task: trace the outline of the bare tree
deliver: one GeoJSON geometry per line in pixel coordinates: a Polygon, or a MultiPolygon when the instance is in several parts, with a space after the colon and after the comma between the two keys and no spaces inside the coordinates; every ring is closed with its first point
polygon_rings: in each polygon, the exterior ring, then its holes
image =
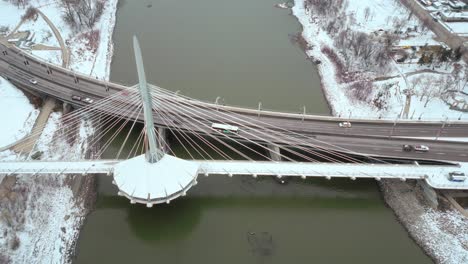
{"type": "Polygon", "coordinates": [[[104,4],[103,0],[60,0],[61,3],[64,10],[64,20],[69,24],[77,31],[81,31],[82,27],[84,26],[89,29],[93,29],[94,24],[95,24],[102,14],[104,8],[104,4]]]}
{"type": "Polygon", "coordinates": [[[371,11],[371,9],[367,6],[364,10],[364,17],[366,21],[368,21],[371,11]]]}
{"type": "Polygon", "coordinates": [[[468,83],[468,66],[465,65],[463,73],[463,84],[461,90],[461,91],[465,91],[464,90],[466,87],[468,83]]]}
{"type": "Polygon", "coordinates": [[[16,6],[24,8],[26,8],[27,4],[28,6],[30,2],[30,0],[9,0],[10,2],[16,6]]]}
{"type": "Polygon", "coordinates": [[[371,98],[372,94],[373,84],[371,81],[367,80],[362,80],[353,83],[349,86],[349,90],[348,90],[351,96],[359,101],[365,102],[369,102],[371,98]]]}

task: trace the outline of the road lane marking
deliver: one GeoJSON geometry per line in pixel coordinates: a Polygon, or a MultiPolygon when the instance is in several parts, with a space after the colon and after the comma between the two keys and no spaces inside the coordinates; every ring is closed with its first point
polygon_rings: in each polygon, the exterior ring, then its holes
{"type": "Polygon", "coordinates": [[[459,156],[467,156],[467,154],[459,154],[459,156]]]}
{"type": "Polygon", "coordinates": [[[441,155],[443,155],[447,153],[443,153],[439,152],[440,153],[435,153],[441,155]]]}

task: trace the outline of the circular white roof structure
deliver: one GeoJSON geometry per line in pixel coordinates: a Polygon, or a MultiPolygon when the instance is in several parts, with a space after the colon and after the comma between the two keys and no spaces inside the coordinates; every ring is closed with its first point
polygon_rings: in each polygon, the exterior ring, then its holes
{"type": "Polygon", "coordinates": [[[158,162],[152,163],[147,162],[144,154],[121,162],[116,165],[114,169],[114,183],[119,189],[119,195],[126,196],[133,203],[142,203],[151,208],[153,204],[164,203],[168,203],[172,200],[182,195],[183,197],[186,193],[196,182],[199,167],[198,163],[177,158],[166,154],[158,162]]]}

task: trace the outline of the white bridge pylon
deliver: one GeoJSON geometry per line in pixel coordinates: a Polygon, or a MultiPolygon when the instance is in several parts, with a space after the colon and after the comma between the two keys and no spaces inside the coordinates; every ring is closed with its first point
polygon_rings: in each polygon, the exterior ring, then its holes
{"type": "Polygon", "coordinates": [[[136,35],[133,38],[135,58],[136,62],[139,80],[139,90],[141,98],[143,104],[144,116],[146,147],[146,154],[122,161],[116,164],[113,169],[114,179],[114,184],[119,188],[119,195],[122,195],[130,199],[131,203],[145,203],[149,208],[158,203],[168,203],[173,199],[185,195],[188,189],[195,185],[198,173],[198,164],[165,154],[161,150],[157,141],[153,116],[153,103],[150,91],[146,81],[141,50],[136,35]]]}

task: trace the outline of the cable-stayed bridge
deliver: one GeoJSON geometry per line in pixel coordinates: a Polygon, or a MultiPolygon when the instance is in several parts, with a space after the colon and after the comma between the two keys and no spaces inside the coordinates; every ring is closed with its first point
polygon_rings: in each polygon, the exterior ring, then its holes
{"type": "MultiPolygon", "coordinates": [[[[333,133],[315,128],[311,125],[333,124],[334,130],[338,129],[336,118],[320,117],[306,125],[294,115],[266,114],[251,110],[242,110],[210,104],[180,95],[146,83],[139,45],[135,38],[135,53],[140,84],[134,87],[122,87],[102,98],[94,97],[95,101],[63,116],[60,128],[54,134],[50,144],[73,145],[78,139],[84,123],[92,124],[93,132],[86,138],[86,144],[93,152],[90,160],[50,161],[20,161],[0,162],[0,173],[9,175],[20,174],[30,174],[34,176],[53,173],[82,175],[100,173],[112,175],[121,195],[128,197],[132,202],[144,203],[150,206],[156,203],[168,202],[186,193],[197,181],[198,175],[223,174],[230,176],[237,175],[288,177],[345,177],[353,180],[357,178],[419,179],[424,180],[432,187],[443,189],[468,189],[468,183],[451,182],[448,178],[449,173],[457,171],[468,173],[467,165],[455,161],[466,161],[466,145],[462,143],[428,141],[417,139],[399,139],[394,137],[404,130],[395,133],[395,123],[391,127],[390,134],[360,135],[372,121],[361,122],[361,129],[354,133],[333,133]],[[432,149],[446,152],[444,157],[428,153],[404,152],[401,147],[403,142],[430,142],[432,149]],[[101,159],[116,138],[124,139],[113,159],[101,159]],[[374,143],[382,144],[378,155],[355,149],[374,143]],[[168,132],[172,140],[181,148],[176,152],[169,143],[168,132]],[[162,126],[165,130],[157,129],[155,125],[162,126]],[[144,125],[139,124],[144,119],[144,125]]],[[[413,134],[412,129],[435,129],[441,135],[446,125],[450,135],[465,135],[466,123],[447,124],[443,122],[407,123],[408,136],[413,134]]],[[[17,66],[9,65],[6,75],[20,84],[32,76],[22,74],[17,66]]],[[[35,148],[33,140],[21,146],[26,150],[34,149],[25,156],[30,157],[35,148]]],[[[27,137],[37,137],[38,130],[27,137]]],[[[44,92],[53,95],[42,87],[37,86],[44,92]]],[[[378,128],[378,121],[370,126],[378,128]]],[[[42,78],[37,85],[46,80],[42,78]]],[[[37,87],[30,83],[28,87],[37,87]]],[[[65,101],[72,97],[70,93],[65,101]]]]}

